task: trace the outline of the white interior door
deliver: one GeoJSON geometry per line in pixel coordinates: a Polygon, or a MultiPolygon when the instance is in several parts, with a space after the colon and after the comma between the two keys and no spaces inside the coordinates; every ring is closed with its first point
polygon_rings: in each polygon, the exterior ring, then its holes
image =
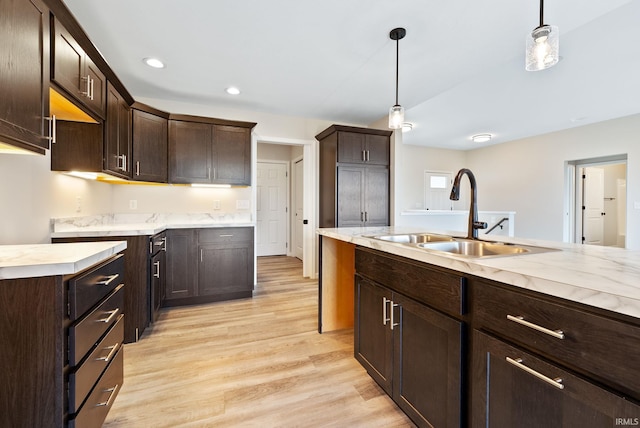
{"type": "Polygon", "coordinates": [[[303,204],[304,200],[303,195],[303,180],[304,176],[303,163],[303,159],[299,159],[294,164],[292,179],[292,188],[293,199],[292,203],[294,214],[294,224],[292,240],[293,244],[293,255],[303,261],[303,223],[304,219],[303,204]]]}
{"type": "Polygon", "coordinates": [[[287,251],[287,192],[288,186],[287,167],[286,163],[279,163],[257,162],[257,176],[256,231],[257,239],[256,246],[257,256],[278,255],[285,255],[287,251]]]}
{"type": "Polygon", "coordinates": [[[603,245],[604,223],[604,169],[593,167],[584,167],[583,173],[583,243],[594,245],[603,245]]]}

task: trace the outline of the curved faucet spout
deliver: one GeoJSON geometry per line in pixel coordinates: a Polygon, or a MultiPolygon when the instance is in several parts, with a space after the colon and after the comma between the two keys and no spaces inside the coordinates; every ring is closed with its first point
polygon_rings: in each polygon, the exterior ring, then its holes
{"type": "Polygon", "coordinates": [[[467,175],[470,183],[471,191],[471,198],[469,212],[467,239],[477,239],[478,235],[478,229],[487,229],[487,223],[478,221],[477,202],[477,186],[475,177],[471,170],[464,168],[459,170],[454,180],[450,196],[450,200],[459,200],[460,194],[460,182],[464,174],[467,175]]]}

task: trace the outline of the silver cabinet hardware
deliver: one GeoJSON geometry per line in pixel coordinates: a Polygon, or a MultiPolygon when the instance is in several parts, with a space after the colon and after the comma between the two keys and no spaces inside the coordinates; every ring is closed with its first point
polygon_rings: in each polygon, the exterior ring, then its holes
{"type": "Polygon", "coordinates": [[[112,399],[115,397],[115,393],[117,390],[119,385],[116,384],[114,387],[103,390],[103,392],[109,392],[110,394],[106,402],[101,402],[96,404],[95,407],[101,407],[106,406],[108,407],[111,403],[112,399]]]}
{"type": "Polygon", "coordinates": [[[366,150],[366,159],[365,159],[367,162],[370,161],[370,151],[368,150],[366,150]]]}
{"type": "Polygon", "coordinates": [[[361,159],[363,162],[366,161],[366,155],[364,150],[362,150],[361,153],[361,159]]]}
{"type": "Polygon", "coordinates": [[[559,389],[564,389],[564,385],[562,384],[563,380],[559,378],[552,379],[542,374],[523,364],[523,360],[521,358],[513,359],[509,357],[506,357],[506,361],[515,366],[521,369],[543,381],[559,389]]]}
{"type": "Polygon", "coordinates": [[[399,306],[399,304],[397,304],[392,301],[389,302],[391,303],[390,308],[391,312],[390,317],[390,329],[394,331],[394,327],[399,325],[399,323],[395,323],[394,320],[394,308],[399,306]]]}
{"type": "Polygon", "coordinates": [[[108,311],[105,313],[110,315],[106,318],[104,318],[96,320],[96,322],[99,322],[108,323],[119,313],[120,309],[118,308],[115,309],[111,311],[108,311]]]}
{"type": "Polygon", "coordinates": [[[361,222],[364,222],[364,212],[359,213],[361,214],[360,216],[361,222]]]}
{"type": "Polygon", "coordinates": [[[99,357],[94,360],[99,361],[103,361],[107,363],[109,362],[115,353],[118,349],[119,343],[115,343],[117,344],[107,347],[103,348],[106,350],[110,350],[110,351],[106,357],[99,357]]]}
{"type": "Polygon", "coordinates": [[[82,95],[87,96],[85,97],[90,98],[91,93],[90,86],[90,82],[91,80],[90,75],[80,77],[83,82],[86,82],[86,91],[81,91],[82,95]]]}
{"type": "Polygon", "coordinates": [[[213,169],[213,179],[217,179],[217,172],[215,166],[213,169]]]}
{"type": "Polygon", "coordinates": [[[136,176],[139,176],[140,174],[140,161],[136,161],[136,176]]]}
{"type": "Polygon", "coordinates": [[[509,314],[505,317],[509,320],[525,326],[544,333],[559,339],[564,339],[564,334],[562,330],[551,330],[525,320],[522,316],[514,316],[509,314]]]}
{"type": "Polygon", "coordinates": [[[220,234],[219,237],[232,237],[235,235],[231,234],[220,234]]]}
{"type": "Polygon", "coordinates": [[[127,167],[127,155],[125,154],[122,155],[123,159],[123,166],[122,170],[126,172],[128,170],[127,167]]]}
{"type": "Polygon", "coordinates": [[[50,117],[45,117],[45,119],[49,121],[49,136],[45,138],[50,141],[52,142],[50,143],[56,143],[56,132],[57,134],[56,125],[56,117],[57,116],[53,115],[50,117]]]}
{"type": "Polygon", "coordinates": [[[203,262],[203,249],[201,249],[200,252],[200,261],[203,262]]]}
{"type": "Polygon", "coordinates": [[[387,313],[387,303],[389,303],[392,301],[383,296],[383,325],[387,325],[387,322],[390,321],[390,318],[388,318],[387,313]]]}
{"type": "Polygon", "coordinates": [[[167,248],[166,246],[167,244],[167,239],[168,238],[164,237],[162,239],[163,246],[161,250],[166,252],[167,248]]]}
{"type": "Polygon", "coordinates": [[[207,179],[210,180],[211,178],[211,167],[207,167],[207,179]]]}
{"type": "Polygon", "coordinates": [[[156,269],[156,271],[153,276],[156,278],[160,278],[160,261],[156,261],[155,263],[154,261],[154,265],[156,269]]]}
{"type": "Polygon", "coordinates": [[[89,77],[90,82],[90,86],[89,87],[90,93],[89,97],[92,102],[94,99],[94,79],[90,79],[89,77]]]}
{"type": "Polygon", "coordinates": [[[106,279],[97,282],[96,285],[102,285],[107,286],[112,282],[119,277],[119,274],[116,273],[107,277],[106,279]]]}
{"type": "Polygon", "coordinates": [[[364,221],[367,222],[368,220],[368,212],[365,211],[364,214],[364,221]]]}

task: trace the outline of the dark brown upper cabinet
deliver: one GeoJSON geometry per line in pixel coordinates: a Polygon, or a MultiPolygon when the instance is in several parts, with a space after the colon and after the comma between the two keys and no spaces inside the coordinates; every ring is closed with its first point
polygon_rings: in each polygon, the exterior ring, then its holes
{"type": "Polygon", "coordinates": [[[107,93],[107,80],[103,72],[98,68],[90,57],[85,52],[76,40],[56,18],[52,17],[51,25],[52,51],[52,59],[51,79],[57,86],[65,91],[72,99],[76,103],[87,109],[98,118],[104,119],[107,93]]]}
{"type": "Polygon", "coordinates": [[[319,183],[320,227],[339,227],[380,226],[389,225],[390,217],[390,195],[389,176],[390,142],[391,131],[336,125],[332,125],[315,137],[320,142],[319,183]]]}
{"type": "Polygon", "coordinates": [[[0,55],[0,143],[6,143],[12,146],[42,154],[49,148],[47,116],[49,108],[49,10],[41,0],[3,0],[0,16],[0,38],[1,42],[0,55]]]}
{"type": "Polygon", "coordinates": [[[215,119],[186,116],[171,116],[169,123],[169,183],[193,183],[247,185],[251,185],[251,130],[256,123],[223,121],[215,119]]]}
{"type": "Polygon", "coordinates": [[[104,150],[104,171],[117,176],[130,179],[132,175],[131,164],[131,114],[129,106],[126,101],[112,85],[108,82],[107,93],[107,117],[105,123],[104,150]]]}
{"type": "Polygon", "coordinates": [[[168,179],[168,115],[161,112],[153,114],[151,109],[146,106],[134,105],[132,111],[132,178],[137,181],[142,181],[166,183],[168,179]]]}

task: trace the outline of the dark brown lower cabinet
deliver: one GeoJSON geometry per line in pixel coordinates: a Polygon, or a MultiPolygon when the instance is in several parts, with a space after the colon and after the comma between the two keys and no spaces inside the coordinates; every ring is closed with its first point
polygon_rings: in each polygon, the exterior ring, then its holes
{"type": "Polygon", "coordinates": [[[419,426],[448,427],[459,427],[461,423],[461,377],[462,361],[461,356],[462,322],[442,314],[418,302],[356,275],[355,316],[355,357],[407,415],[419,426]]]}
{"type": "Polygon", "coordinates": [[[472,386],[473,398],[473,427],[490,427],[499,428],[508,427],[531,428],[612,427],[626,425],[640,425],[640,406],[633,403],[560,367],[487,334],[474,329],[473,340],[473,382],[472,386]]]}
{"type": "Polygon", "coordinates": [[[173,229],[167,231],[167,274],[164,306],[175,306],[251,297],[254,283],[254,227],[217,227],[215,228],[187,229],[173,229]]]}

